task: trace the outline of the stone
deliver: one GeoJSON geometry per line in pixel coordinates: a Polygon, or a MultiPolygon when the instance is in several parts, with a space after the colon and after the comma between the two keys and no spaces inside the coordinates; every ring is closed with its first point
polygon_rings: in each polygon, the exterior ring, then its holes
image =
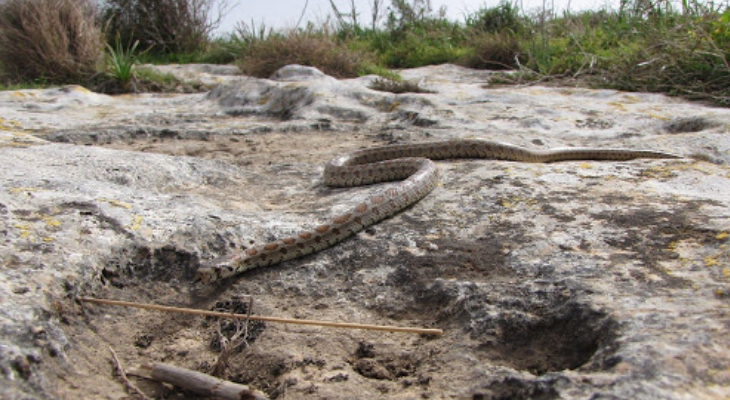
{"type": "MultiPolygon", "coordinates": [[[[269,79],[247,78],[221,66],[156,66],[183,79],[220,85],[208,93],[105,96],[76,86],[0,92],[0,398],[118,399],[128,395],[109,367],[111,345],[128,368],[159,361],[209,373],[219,352],[211,346],[219,326],[216,320],[80,303],[79,295],[208,309],[253,295],[253,313],[262,315],[444,329],[441,337],[275,324],[257,325],[255,340],[231,356],[225,378],[245,383],[278,399],[415,398],[568,398],[724,398],[730,396],[730,168],[729,111],[662,95],[560,87],[487,87],[492,73],[445,65],[400,71],[404,79],[421,82],[436,93],[397,95],[368,89],[375,76],[337,81],[310,67],[287,66],[269,79]],[[207,287],[192,282],[200,262],[317,226],[387,186],[332,189],[324,186],[321,175],[325,162],[343,152],[378,145],[476,137],[538,149],[561,147],[615,147],[658,150],[681,155],[681,159],[531,164],[486,160],[440,161],[441,185],[417,204],[330,249],[207,287]]],[[[162,393],[163,388],[139,382],[148,393],[162,393]]]]}

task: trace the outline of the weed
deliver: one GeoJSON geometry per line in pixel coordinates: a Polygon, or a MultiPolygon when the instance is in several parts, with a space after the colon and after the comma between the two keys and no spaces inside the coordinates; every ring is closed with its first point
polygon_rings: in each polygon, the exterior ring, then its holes
{"type": "Polygon", "coordinates": [[[103,43],[93,3],[89,0],[8,0],[0,5],[0,63],[7,79],[15,81],[44,81],[50,83],[72,83],[82,81],[93,75],[101,64],[103,57],[103,43]]]}
{"type": "Polygon", "coordinates": [[[316,67],[326,74],[339,78],[356,77],[362,65],[368,61],[368,55],[362,51],[354,50],[339,44],[333,36],[324,31],[304,30],[306,31],[292,31],[286,34],[271,34],[262,39],[251,39],[242,55],[242,59],[238,64],[243,73],[248,75],[267,78],[277,70],[286,65],[297,64],[316,67]]]}
{"type": "Polygon", "coordinates": [[[137,58],[135,52],[140,41],[136,41],[125,49],[121,43],[121,39],[117,36],[115,48],[107,43],[107,70],[111,77],[124,89],[135,91],[133,87],[135,78],[134,68],[137,62],[137,58]]]}
{"type": "Polygon", "coordinates": [[[358,76],[373,75],[377,75],[382,78],[394,81],[401,81],[401,76],[396,72],[391,69],[374,64],[374,63],[367,62],[362,64],[358,70],[358,76]]]}
{"type": "Polygon", "coordinates": [[[382,78],[376,78],[369,87],[370,89],[398,94],[407,93],[436,93],[433,91],[422,87],[419,82],[407,81],[394,80],[382,78]]]}

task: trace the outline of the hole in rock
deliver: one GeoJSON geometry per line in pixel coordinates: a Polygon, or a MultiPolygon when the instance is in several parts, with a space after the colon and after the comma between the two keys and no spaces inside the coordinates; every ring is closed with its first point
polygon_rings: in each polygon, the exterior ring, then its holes
{"type": "Polygon", "coordinates": [[[151,281],[169,281],[173,279],[187,282],[192,280],[199,264],[198,256],[175,246],[164,246],[157,248],[133,245],[129,247],[117,249],[115,255],[108,260],[102,272],[101,277],[104,284],[108,284],[120,288],[130,285],[135,285],[138,279],[147,279],[151,281]]]}
{"type": "Polygon", "coordinates": [[[497,321],[496,336],[482,345],[482,349],[487,351],[491,362],[520,370],[526,370],[536,375],[542,375],[549,372],[576,369],[588,363],[598,350],[609,345],[615,336],[616,322],[586,305],[570,302],[543,313],[505,313],[497,321]]]}
{"type": "Polygon", "coordinates": [[[474,392],[472,396],[472,400],[551,400],[560,398],[559,393],[551,386],[551,382],[540,382],[533,380],[528,380],[515,377],[508,377],[495,381],[485,387],[474,392]]]}

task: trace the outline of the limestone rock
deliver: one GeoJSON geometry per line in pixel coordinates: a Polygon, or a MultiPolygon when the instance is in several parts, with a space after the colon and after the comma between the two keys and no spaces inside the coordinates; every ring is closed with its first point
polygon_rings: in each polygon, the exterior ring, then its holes
{"type": "MultiPolygon", "coordinates": [[[[396,95],[368,89],[374,76],[339,81],[309,67],[288,66],[267,80],[234,75],[229,68],[206,66],[164,66],[185,79],[221,82],[213,92],[200,94],[103,96],[78,87],[0,92],[0,398],[59,398],[118,399],[127,395],[111,372],[107,347],[112,345],[128,367],[159,361],[208,372],[215,359],[216,322],[147,311],[78,304],[74,299],[83,295],[202,308],[238,309],[245,294],[254,296],[255,314],[444,329],[444,337],[259,324],[247,347],[233,354],[226,378],[246,383],[278,399],[415,398],[566,398],[724,398],[730,396],[730,237],[730,141],[727,135],[730,111],[654,94],[539,86],[488,88],[489,73],[448,65],[402,71],[404,78],[421,82],[437,93],[396,95]],[[311,227],[354,206],[379,188],[329,189],[320,178],[325,162],[343,152],[373,145],[477,137],[539,149],[578,146],[654,149],[682,155],[684,159],[529,164],[482,160],[440,161],[442,184],[418,204],[334,247],[308,257],[250,272],[212,288],[191,281],[199,262],[311,227]]],[[[138,382],[152,396],[163,397],[164,387],[138,382]]]]}

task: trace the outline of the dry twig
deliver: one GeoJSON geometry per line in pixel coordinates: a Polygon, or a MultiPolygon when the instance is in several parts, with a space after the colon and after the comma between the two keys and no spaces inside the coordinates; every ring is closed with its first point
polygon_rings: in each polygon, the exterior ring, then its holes
{"type": "Polygon", "coordinates": [[[144,400],[151,400],[148,396],[129,380],[123,367],[115,352],[110,345],[109,349],[111,353],[115,366],[120,378],[125,386],[129,390],[133,392],[137,395],[144,400]]]}
{"type": "Polygon", "coordinates": [[[143,368],[151,371],[151,379],[172,384],[181,388],[206,396],[215,396],[219,398],[231,400],[267,400],[266,396],[259,392],[249,389],[248,386],[220,379],[203,373],[174,366],[159,363],[152,366],[144,366],[143,368]]]}
{"type": "Polygon", "coordinates": [[[272,317],[254,315],[219,312],[148,304],[104,299],[99,299],[84,297],[78,297],[77,300],[84,302],[121,306],[169,312],[218,317],[226,318],[258,320],[268,322],[286,323],[330,327],[371,330],[420,334],[431,335],[443,335],[443,330],[439,329],[420,328],[377,325],[353,323],[323,321],[272,317]]]}
{"type": "Polygon", "coordinates": [[[235,331],[229,339],[223,332],[221,319],[219,319],[216,327],[219,341],[221,347],[221,351],[213,367],[212,372],[212,376],[221,376],[228,366],[228,361],[232,352],[243,345],[248,346],[247,340],[248,336],[248,324],[252,313],[253,303],[253,296],[244,296],[249,298],[249,302],[246,311],[247,318],[244,320],[235,320],[235,331]]]}

